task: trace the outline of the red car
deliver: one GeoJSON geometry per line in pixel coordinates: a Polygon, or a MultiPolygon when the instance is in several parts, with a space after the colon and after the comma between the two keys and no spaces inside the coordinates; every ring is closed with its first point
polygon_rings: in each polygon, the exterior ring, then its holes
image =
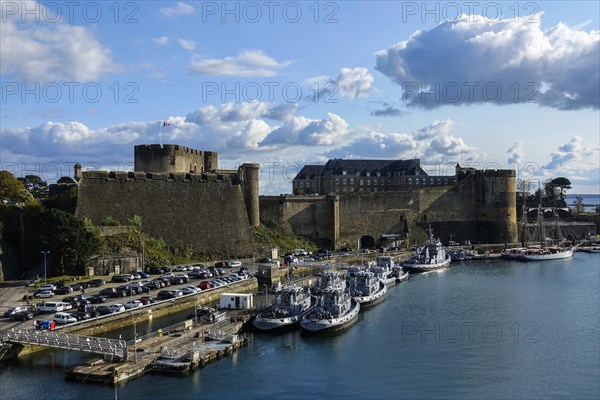
{"type": "Polygon", "coordinates": [[[227,268],[228,266],[227,262],[225,261],[218,261],[213,265],[217,268],[227,268]]]}
{"type": "Polygon", "coordinates": [[[209,283],[205,281],[205,282],[200,283],[197,287],[203,290],[211,289],[213,287],[209,283]]]}
{"type": "Polygon", "coordinates": [[[153,303],[153,300],[148,296],[144,296],[138,299],[144,305],[146,305],[150,303],[153,303]]]}

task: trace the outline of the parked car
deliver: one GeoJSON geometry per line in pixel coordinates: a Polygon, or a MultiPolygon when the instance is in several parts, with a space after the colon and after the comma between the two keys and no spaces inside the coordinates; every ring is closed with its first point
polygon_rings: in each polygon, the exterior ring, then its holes
{"type": "Polygon", "coordinates": [[[187,286],[183,288],[182,287],[181,292],[185,295],[190,294],[194,294],[199,292],[201,291],[197,288],[193,286],[187,286]]]}
{"type": "Polygon", "coordinates": [[[122,304],[116,303],[118,304],[113,304],[109,306],[108,306],[112,313],[122,312],[125,311],[125,308],[123,304],[122,304]]]}
{"type": "Polygon", "coordinates": [[[183,296],[183,294],[181,290],[175,289],[170,291],[176,296],[174,297],[179,297],[183,296]]]}
{"type": "Polygon", "coordinates": [[[126,302],[122,305],[127,309],[131,309],[136,308],[143,306],[143,303],[139,300],[131,300],[126,302]]]}
{"type": "Polygon", "coordinates": [[[174,270],[178,272],[187,271],[188,269],[188,267],[183,265],[178,265],[180,266],[176,266],[174,270]]]}
{"type": "Polygon", "coordinates": [[[131,279],[129,279],[123,275],[115,275],[111,277],[111,282],[116,283],[125,283],[129,281],[131,279]]]}
{"type": "Polygon", "coordinates": [[[191,279],[202,279],[206,278],[206,273],[199,271],[192,271],[188,273],[188,277],[191,279]]]}
{"type": "Polygon", "coordinates": [[[105,281],[102,279],[93,279],[87,282],[87,284],[91,287],[99,287],[105,285],[105,281]]]}
{"type": "Polygon", "coordinates": [[[205,282],[200,283],[197,287],[198,287],[203,290],[211,289],[213,287],[210,283],[205,281],[205,282]]]}
{"type": "Polygon", "coordinates": [[[237,260],[228,260],[227,263],[227,267],[232,268],[237,268],[242,266],[241,261],[237,260]]]}
{"type": "Polygon", "coordinates": [[[76,319],[77,321],[81,321],[89,319],[93,318],[92,317],[90,314],[82,311],[76,311],[70,314],[70,315],[76,319]]]}
{"type": "Polygon", "coordinates": [[[107,315],[112,313],[113,312],[110,307],[111,306],[100,306],[96,308],[97,313],[100,315],[107,315]]]}
{"type": "Polygon", "coordinates": [[[8,318],[12,317],[15,314],[19,312],[27,311],[29,307],[25,306],[15,306],[17,307],[13,307],[9,308],[5,313],[4,311],[3,317],[8,318]]]}
{"type": "Polygon", "coordinates": [[[163,274],[159,277],[162,279],[169,279],[175,276],[172,272],[168,272],[163,274]]]}
{"type": "Polygon", "coordinates": [[[51,290],[43,290],[45,291],[37,292],[34,295],[34,297],[39,298],[49,298],[54,296],[54,292],[51,290]]]}
{"type": "Polygon", "coordinates": [[[139,298],[139,301],[144,305],[150,304],[155,302],[154,301],[151,297],[147,296],[142,296],[144,297],[139,298]]]}
{"type": "Polygon", "coordinates": [[[160,300],[172,299],[176,297],[176,295],[169,290],[162,290],[157,294],[157,298],[160,300]]]}
{"type": "Polygon", "coordinates": [[[150,267],[148,270],[149,273],[152,274],[162,274],[166,272],[162,269],[157,267],[150,267]]]}
{"type": "Polygon", "coordinates": [[[99,295],[94,295],[89,297],[88,300],[91,302],[89,303],[95,304],[104,303],[106,299],[106,296],[98,294],[99,295]]]}
{"type": "Polygon", "coordinates": [[[74,289],[70,286],[59,286],[61,287],[57,287],[54,291],[55,294],[68,294],[72,292],[73,290],[74,289]]]}
{"type": "Polygon", "coordinates": [[[78,308],[77,312],[78,311],[87,313],[92,317],[98,316],[97,315],[97,311],[96,306],[95,306],[91,304],[81,304],[78,308]]]}
{"type": "Polygon", "coordinates": [[[245,275],[249,275],[250,273],[248,268],[246,267],[241,267],[238,272],[238,275],[245,274],[245,275]]]}
{"type": "Polygon", "coordinates": [[[48,290],[53,291],[57,288],[56,287],[54,284],[48,284],[41,286],[37,288],[37,291],[44,291],[48,290]]]}
{"type": "Polygon", "coordinates": [[[142,279],[146,279],[149,278],[149,274],[145,272],[139,271],[137,273],[142,279]]]}
{"type": "Polygon", "coordinates": [[[214,267],[219,268],[224,268],[228,267],[228,265],[227,261],[217,261],[216,263],[215,261],[214,267]]]}
{"type": "Polygon", "coordinates": [[[78,320],[70,314],[63,312],[59,312],[54,314],[53,320],[54,320],[56,324],[60,324],[64,325],[77,322],[78,320]]]}
{"type": "Polygon", "coordinates": [[[186,282],[185,278],[181,277],[173,276],[175,277],[170,278],[169,282],[170,280],[171,285],[177,285],[181,284],[186,283],[186,282]]]}
{"type": "Polygon", "coordinates": [[[34,313],[32,311],[28,310],[23,310],[25,311],[19,311],[14,313],[9,317],[13,320],[18,321],[25,321],[30,320],[34,317],[34,313]]]}

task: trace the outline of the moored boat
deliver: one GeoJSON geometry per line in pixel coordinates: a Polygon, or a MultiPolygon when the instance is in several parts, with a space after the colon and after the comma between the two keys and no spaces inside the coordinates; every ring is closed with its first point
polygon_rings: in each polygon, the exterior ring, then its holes
{"type": "Polygon", "coordinates": [[[301,328],[309,332],[337,331],[350,326],[358,319],[358,315],[361,307],[360,303],[350,296],[349,291],[340,285],[337,285],[329,287],[323,291],[314,310],[304,317],[300,324],[301,328]]]}
{"type": "Polygon", "coordinates": [[[342,276],[339,271],[329,267],[324,269],[319,275],[317,282],[311,289],[311,294],[318,296],[324,292],[328,287],[335,286],[342,286],[342,288],[346,288],[346,280],[342,276]]]}
{"type": "Polygon", "coordinates": [[[416,272],[423,272],[449,267],[451,260],[450,255],[447,253],[439,239],[434,238],[431,226],[429,232],[430,237],[422,248],[417,247],[414,255],[408,260],[402,264],[403,268],[416,272]]]}
{"type": "Polygon", "coordinates": [[[401,266],[397,265],[393,267],[393,269],[392,273],[398,283],[404,282],[405,281],[409,279],[409,272],[404,270],[401,266]]]}
{"type": "Polygon", "coordinates": [[[396,276],[394,272],[395,264],[391,256],[379,256],[376,261],[376,265],[370,268],[370,269],[375,275],[378,278],[382,281],[388,286],[394,285],[397,280],[396,276]]]}
{"type": "Polygon", "coordinates": [[[312,297],[308,291],[303,288],[293,284],[286,284],[276,296],[273,302],[271,309],[265,312],[258,314],[252,324],[258,329],[264,331],[271,331],[280,330],[284,328],[291,328],[297,326],[305,315],[314,309],[312,302],[312,297]]]}
{"type": "Polygon", "coordinates": [[[363,306],[372,305],[378,303],[384,299],[387,292],[387,287],[385,283],[376,277],[374,273],[370,271],[362,271],[357,274],[351,284],[350,289],[351,296],[363,306]]]}
{"type": "Polygon", "coordinates": [[[519,259],[526,261],[534,261],[555,260],[562,259],[571,258],[573,254],[573,248],[563,248],[556,246],[551,247],[537,248],[529,248],[522,251],[520,255],[519,259]]]}

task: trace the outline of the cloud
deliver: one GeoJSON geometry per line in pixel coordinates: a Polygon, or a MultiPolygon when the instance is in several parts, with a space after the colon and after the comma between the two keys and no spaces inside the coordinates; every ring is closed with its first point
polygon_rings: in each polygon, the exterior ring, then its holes
{"type": "Polygon", "coordinates": [[[391,117],[400,116],[404,114],[404,112],[398,108],[394,107],[392,104],[385,102],[381,105],[385,108],[376,110],[370,112],[370,115],[375,116],[381,116],[385,117],[389,116],[391,117]]]}
{"type": "Polygon", "coordinates": [[[285,145],[327,146],[332,145],[338,140],[342,139],[347,134],[348,123],[341,117],[333,113],[329,112],[326,118],[318,120],[308,118],[300,116],[291,116],[285,120],[283,125],[275,129],[260,143],[262,146],[285,145]]]}
{"type": "Polygon", "coordinates": [[[390,133],[383,133],[368,129],[353,133],[351,137],[358,137],[349,144],[327,151],[326,156],[333,158],[346,158],[405,159],[418,158],[427,163],[434,163],[445,162],[449,160],[471,160],[477,158],[476,148],[466,144],[464,139],[448,134],[456,124],[453,120],[449,120],[435,121],[429,125],[409,133],[396,132],[390,133]]]}
{"type": "Polygon", "coordinates": [[[159,36],[161,37],[153,38],[152,40],[156,45],[161,46],[167,45],[169,42],[169,38],[166,36],[159,36]]]}
{"type": "Polygon", "coordinates": [[[430,30],[417,31],[407,39],[389,48],[376,52],[376,69],[403,88],[403,98],[410,107],[434,108],[449,104],[456,105],[482,103],[510,104],[535,101],[541,105],[561,109],[600,108],[600,74],[598,70],[598,60],[600,56],[600,31],[584,32],[578,27],[570,27],[561,23],[548,30],[542,30],[540,24],[542,15],[538,14],[537,21],[515,21],[511,19],[489,21],[480,16],[463,15],[455,21],[446,21],[430,30]]]}
{"type": "Polygon", "coordinates": [[[177,40],[179,41],[178,42],[182,48],[183,48],[190,51],[194,50],[197,46],[197,44],[195,41],[181,38],[177,40]]]}
{"type": "Polygon", "coordinates": [[[177,2],[175,6],[162,8],[158,10],[164,15],[171,18],[182,15],[190,15],[194,13],[195,9],[191,4],[183,2],[177,2]]]}
{"type": "Polygon", "coordinates": [[[250,50],[242,52],[236,56],[232,56],[221,59],[215,59],[196,57],[192,60],[190,68],[193,73],[199,75],[217,76],[250,77],[271,77],[277,75],[277,70],[291,64],[291,61],[279,62],[259,50],[250,50]]]}
{"type": "Polygon", "coordinates": [[[514,143],[507,151],[510,155],[508,159],[508,165],[510,166],[511,165],[520,164],[523,159],[525,155],[525,152],[523,148],[523,141],[519,140],[514,142],[514,143]]]}
{"type": "Polygon", "coordinates": [[[542,169],[549,170],[555,170],[561,168],[570,167],[572,168],[580,164],[578,163],[573,163],[580,161],[598,151],[598,147],[591,147],[583,145],[583,138],[579,136],[573,136],[568,143],[560,146],[559,147],[557,152],[551,154],[551,161],[542,167],[542,169]]]}
{"type": "MultiPolygon", "coordinates": [[[[2,35],[0,35],[0,73],[9,77],[26,81],[44,83],[54,81],[91,81],[118,71],[118,67],[112,60],[110,50],[102,45],[86,27],[67,25],[59,21],[52,23],[34,23],[35,18],[29,16],[25,22],[17,22],[11,17],[2,22],[2,35]]],[[[36,10],[42,10],[46,8],[40,4],[35,4],[36,10]]],[[[39,11],[52,14],[48,11],[39,11]]]]}
{"type": "Polygon", "coordinates": [[[374,79],[372,75],[369,72],[367,68],[359,67],[354,68],[342,68],[336,80],[336,83],[340,93],[341,94],[352,99],[355,99],[359,97],[366,97],[370,93],[374,79]]]}

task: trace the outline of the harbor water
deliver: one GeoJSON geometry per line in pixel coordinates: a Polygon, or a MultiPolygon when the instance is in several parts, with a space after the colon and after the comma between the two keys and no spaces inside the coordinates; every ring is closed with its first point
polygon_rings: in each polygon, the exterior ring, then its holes
{"type": "Polygon", "coordinates": [[[384,302],[361,313],[359,321],[346,331],[330,336],[307,336],[298,331],[279,335],[257,334],[252,336],[247,347],[200,370],[185,376],[169,376],[147,375],[114,388],[64,381],[64,372],[67,367],[88,359],[90,355],[58,350],[48,350],[0,366],[0,398],[5,399],[200,399],[391,399],[406,398],[501,399],[514,398],[600,399],[600,254],[576,253],[572,259],[530,263],[496,260],[453,263],[450,269],[412,276],[407,282],[391,287],[384,302]]]}

